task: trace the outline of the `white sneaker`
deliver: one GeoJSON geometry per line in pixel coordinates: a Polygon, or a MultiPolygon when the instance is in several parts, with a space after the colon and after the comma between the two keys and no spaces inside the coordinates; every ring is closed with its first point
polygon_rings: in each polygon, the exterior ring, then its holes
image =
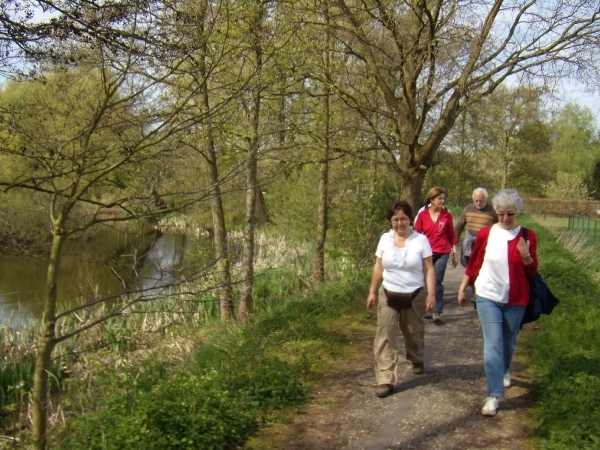
{"type": "Polygon", "coordinates": [[[482,415],[487,416],[492,416],[496,415],[499,404],[497,398],[493,397],[488,397],[485,404],[482,409],[482,415]]]}
{"type": "Polygon", "coordinates": [[[512,384],[511,383],[510,371],[505,374],[504,373],[503,384],[504,388],[510,388],[512,384]]]}

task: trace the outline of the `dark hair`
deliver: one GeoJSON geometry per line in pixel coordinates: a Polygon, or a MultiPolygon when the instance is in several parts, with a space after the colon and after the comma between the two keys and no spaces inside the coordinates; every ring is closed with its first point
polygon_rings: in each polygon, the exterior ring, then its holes
{"type": "Polygon", "coordinates": [[[412,216],[413,210],[409,203],[405,201],[401,200],[396,200],[389,206],[387,215],[387,219],[390,221],[396,212],[401,211],[406,215],[412,220],[412,216]]]}

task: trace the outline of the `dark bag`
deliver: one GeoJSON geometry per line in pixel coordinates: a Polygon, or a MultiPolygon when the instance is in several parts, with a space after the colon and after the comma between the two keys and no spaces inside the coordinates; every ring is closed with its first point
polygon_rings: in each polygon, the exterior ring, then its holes
{"type": "Polygon", "coordinates": [[[387,291],[384,287],[383,289],[387,299],[387,303],[389,307],[396,309],[408,309],[412,307],[412,302],[418,295],[423,287],[421,287],[411,293],[402,293],[387,291]]]}
{"type": "MultiPolygon", "coordinates": [[[[551,292],[540,274],[536,273],[534,276],[529,278],[530,286],[530,294],[529,301],[524,314],[520,327],[522,328],[524,324],[536,321],[543,314],[549,315],[555,307],[560,301],[551,292]]],[[[523,226],[523,238],[528,242],[528,230],[523,226]]]]}

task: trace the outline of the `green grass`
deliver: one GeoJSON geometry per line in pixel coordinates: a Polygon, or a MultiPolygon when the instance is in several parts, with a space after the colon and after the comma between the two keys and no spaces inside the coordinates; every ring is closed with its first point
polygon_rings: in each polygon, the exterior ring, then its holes
{"type": "Polygon", "coordinates": [[[549,231],[524,217],[523,224],[535,230],[538,236],[539,272],[543,275],[551,290],[562,301],[552,315],[540,318],[538,332],[530,334],[526,343],[531,350],[530,357],[534,388],[539,398],[533,412],[533,444],[535,448],[560,449],[600,449],[600,289],[591,272],[583,268],[569,251],[560,245],[549,231]]]}
{"type": "Polygon", "coordinates": [[[541,216],[535,216],[535,220],[540,223],[546,227],[550,227],[560,231],[563,231],[568,229],[569,220],[568,217],[563,217],[541,216]]]}
{"type": "Polygon", "coordinates": [[[298,407],[305,399],[306,387],[316,372],[332,365],[323,363],[339,356],[339,349],[349,342],[350,326],[339,326],[340,317],[349,322],[364,317],[364,300],[368,283],[367,274],[354,281],[341,280],[324,285],[309,294],[283,298],[245,326],[230,322],[216,322],[204,331],[204,342],[177,365],[170,365],[155,358],[153,363],[140,366],[125,365],[118,370],[107,367],[95,371],[91,395],[83,396],[83,390],[91,388],[79,384],[64,395],[72,404],[64,410],[73,416],[53,439],[53,445],[64,450],[75,449],[222,449],[239,447],[263,424],[270,421],[286,421],[286,408],[298,407]]]}

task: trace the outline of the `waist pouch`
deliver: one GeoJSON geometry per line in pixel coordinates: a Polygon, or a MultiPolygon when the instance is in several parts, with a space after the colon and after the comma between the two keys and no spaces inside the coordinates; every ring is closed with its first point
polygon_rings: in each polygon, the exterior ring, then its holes
{"type": "Polygon", "coordinates": [[[412,302],[418,295],[423,287],[419,287],[418,289],[411,293],[402,293],[387,291],[384,287],[383,289],[387,299],[387,303],[389,307],[396,309],[408,309],[412,307],[412,302]]]}

